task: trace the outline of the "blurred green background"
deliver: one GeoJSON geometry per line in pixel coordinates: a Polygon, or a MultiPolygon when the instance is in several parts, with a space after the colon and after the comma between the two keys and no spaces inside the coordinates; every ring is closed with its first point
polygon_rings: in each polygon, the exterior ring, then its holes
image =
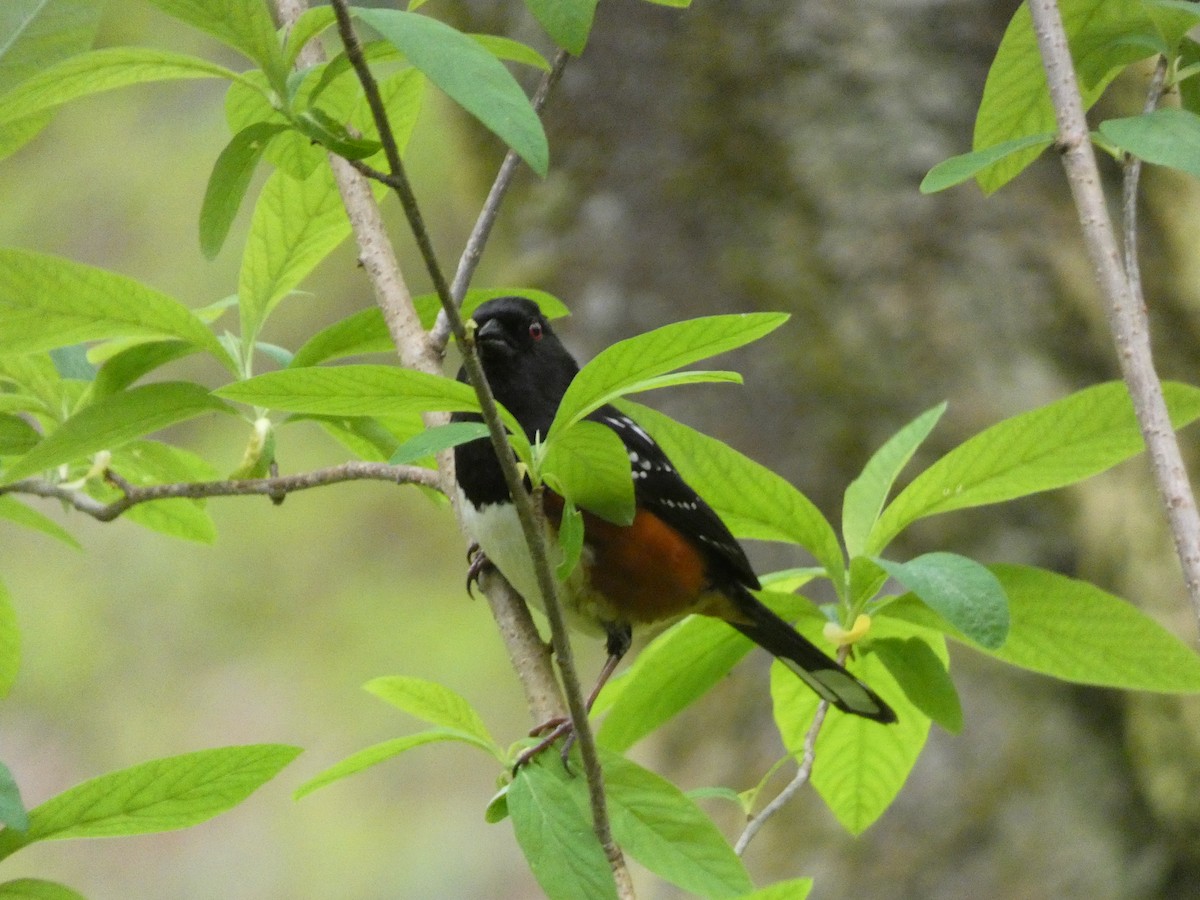
{"type": "MultiPolygon", "coordinates": [[[[679,389],[651,401],[784,473],[836,521],[841,492],[873,449],[917,413],[946,398],[951,408],[919,464],[994,421],[1117,373],[1060,171],[1049,158],[988,200],[972,186],[925,198],[915,188],[929,166],[966,148],[987,65],[1015,3],[698,0],[685,12],[626,0],[605,0],[587,54],[571,64],[548,112],[553,172],[542,183],[523,173],[475,285],[525,284],[557,292],[576,313],[559,330],[584,357],[616,339],[687,315],[778,308],[794,314],[785,330],[728,364],[746,373],[746,386],[679,389]]],[[[5,863],[4,877],[57,877],[93,898],[536,897],[507,825],[488,826],[481,817],[498,775],[488,760],[457,744],[424,748],[294,803],[290,791],[349,752],[418,727],[358,688],[377,675],[412,674],[446,683],[471,699],[501,742],[518,738],[531,724],[485,606],[464,594],[464,546],[448,513],[411,489],[358,483],[293,495],[278,509],[262,498],[210,500],[220,535],[214,547],[184,545],[123,522],[104,525],[65,515],[85,552],[9,527],[0,538],[0,565],[24,630],[24,664],[14,695],[0,707],[0,750],[31,805],[85,778],[158,756],[229,743],[292,742],[306,754],[241,807],[200,827],[165,836],[33,846],[5,863]]],[[[1200,896],[1200,707],[1194,702],[1068,687],[954,653],[967,727],[955,738],[936,730],[897,804],[858,841],[842,833],[814,795],[802,796],[757,839],[746,859],[757,879],[814,875],[817,897],[1176,898],[1200,896]]],[[[200,257],[195,223],[210,164],[228,139],[217,82],[180,83],[123,90],[66,106],[38,140],[0,166],[0,244],[47,251],[130,275],[198,307],[234,291],[246,213],[215,263],[200,257]]],[[[1142,459],[1073,491],[927,522],[899,550],[955,549],[984,561],[1031,562],[1090,579],[1139,603],[1194,644],[1195,629],[1142,459]]],[[[771,720],[761,653],[634,755],[684,785],[750,787],[780,751],[771,720]]],[[[1162,375],[1195,381],[1197,339],[1196,188],[1184,179],[1150,171],[1144,215],[1145,270],[1162,375]]],[[[501,153],[493,140],[430,93],[408,160],[444,263],[453,265],[501,153]]],[[[270,321],[264,339],[294,348],[315,329],[372,302],[369,286],[346,245],[270,321]]],[[[134,0],[111,0],[99,42],[161,45],[242,63],[134,0]]],[[[433,6],[461,26],[545,43],[517,4],[478,1],[433,6]]],[[[231,470],[249,433],[236,422],[205,420],[170,435],[231,470]]],[[[298,424],[280,433],[280,463],[289,472],[343,459],[342,451],[315,428],[298,424]]],[[[753,547],[762,569],[801,563],[789,549],[753,547]]],[[[1138,106],[1141,81],[1131,77],[1115,88],[1110,109],[1138,106]]],[[[394,230],[414,290],[426,284],[400,227],[394,230]]],[[[598,666],[602,647],[577,640],[585,673],[598,666]]],[[[727,807],[712,809],[731,836],[739,825],[727,807]]],[[[644,897],[677,896],[644,878],[644,897]]]]}

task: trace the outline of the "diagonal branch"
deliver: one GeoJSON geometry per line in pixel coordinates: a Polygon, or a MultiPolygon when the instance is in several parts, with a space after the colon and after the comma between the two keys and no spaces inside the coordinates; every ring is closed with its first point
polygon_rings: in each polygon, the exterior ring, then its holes
{"type": "Polygon", "coordinates": [[[223,496],[265,495],[278,503],[289,493],[344,482],[362,480],[380,480],[400,484],[413,484],[440,490],[440,480],[436,471],[415,466],[359,461],[354,461],[294,475],[265,478],[173,483],[141,486],[132,484],[111,470],[105,471],[105,479],[122,491],[122,497],[105,504],[84,492],[42,479],[27,479],[0,486],[0,495],[20,494],[57,499],[101,522],[112,521],[133,507],[152,501],[177,498],[200,499],[223,496]]]}
{"type": "MultiPolygon", "coordinates": [[[[1107,208],[1061,14],[1055,0],[1029,0],[1036,38],[1041,52],[1058,125],[1058,145],[1081,224],[1086,248],[1102,293],[1117,355],[1150,456],[1152,469],[1168,519],[1194,613],[1200,620],[1200,517],[1155,369],[1149,338],[1149,323],[1139,284],[1135,284],[1136,269],[1126,271],[1107,208]]],[[[1131,226],[1125,253],[1135,253],[1136,231],[1131,226]]]]}

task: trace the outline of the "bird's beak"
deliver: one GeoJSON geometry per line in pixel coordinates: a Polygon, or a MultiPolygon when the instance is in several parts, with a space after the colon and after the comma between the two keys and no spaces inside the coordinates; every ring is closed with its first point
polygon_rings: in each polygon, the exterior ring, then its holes
{"type": "Polygon", "coordinates": [[[476,342],[490,343],[507,343],[506,336],[501,322],[497,319],[490,319],[481,326],[476,329],[474,334],[476,342]]]}

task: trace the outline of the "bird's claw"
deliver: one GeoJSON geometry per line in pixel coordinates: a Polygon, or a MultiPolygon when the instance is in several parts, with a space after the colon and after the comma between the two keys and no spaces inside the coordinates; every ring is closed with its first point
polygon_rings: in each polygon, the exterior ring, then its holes
{"type": "Polygon", "coordinates": [[[572,720],[568,717],[555,717],[530,730],[530,736],[544,735],[540,741],[520,753],[513,765],[514,774],[561,738],[566,737],[560,754],[564,768],[570,771],[569,754],[575,739],[575,732],[572,720]]]}
{"type": "Polygon", "coordinates": [[[485,569],[492,565],[478,543],[473,542],[469,547],[467,553],[468,566],[466,582],[466,589],[469,596],[473,598],[473,586],[478,584],[480,576],[485,569]]]}

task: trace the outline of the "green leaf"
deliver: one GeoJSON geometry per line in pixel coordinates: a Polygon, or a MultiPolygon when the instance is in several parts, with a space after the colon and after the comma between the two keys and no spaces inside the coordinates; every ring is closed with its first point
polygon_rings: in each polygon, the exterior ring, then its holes
{"type": "Polygon", "coordinates": [[[1033,159],[1054,142],[1055,133],[1051,131],[1016,138],[991,146],[949,158],[931,168],[921,183],[919,189],[922,194],[932,194],[960,184],[976,176],[982,171],[1017,153],[1028,151],[1025,155],[1033,159]]]}
{"type": "Polygon", "coordinates": [[[284,52],[284,61],[287,68],[293,67],[300,52],[307,43],[335,24],[336,18],[333,8],[326,6],[306,9],[292,26],[286,37],[284,52]]]}
{"type": "Polygon", "coordinates": [[[28,815],[22,802],[19,788],[9,769],[4,763],[0,762],[0,825],[21,832],[27,831],[29,827],[28,815]]]}
{"type": "Polygon", "coordinates": [[[54,882],[32,878],[24,878],[0,883],[0,900],[86,900],[83,895],[64,885],[54,882]]]}
{"type": "Polygon", "coordinates": [[[30,811],[30,829],[22,835],[10,830],[0,832],[0,859],[29,844],[50,839],[123,836],[180,829],[203,822],[235,806],[275,775],[302,751],[296,747],[266,744],[211,749],[155,760],[88,780],[56,796],[30,811]]]}
{"type": "Polygon", "coordinates": [[[380,308],[374,306],[355,313],[319,331],[310,338],[297,350],[288,368],[297,368],[313,366],[319,363],[346,357],[373,353],[394,352],[395,348],[380,308]]]}
{"type": "Polygon", "coordinates": [[[162,382],[136,388],[104,398],[72,416],[34,448],[11,465],[3,477],[6,482],[16,481],[62,464],[76,461],[98,451],[114,449],[134,439],[174,424],[211,412],[230,412],[229,407],[198,385],[186,382],[162,382]]]}
{"type": "MultiPolygon", "coordinates": [[[[616,751],[624,751],[696,700],[721,680],[755,645],[722,620],[695,614],[680,621],[658,636],[639,653],[628,670],[608,683],[594,705],[594,714],[606,713],[597,734],[598,742],[616,751]]],[[[803,597],[773,592],[758,592],[760,599],[790,622],[803,617],[822,624],[826,621],[815,605],[803,597]]]]}
{"type": "Polygon", "coordinates": [[[396,10],[355,8],[355,14],[401,51],[409,61],[457,103],[477,118],[526,161],[537,174],[544,176],[548,168],[548,144],[540,121],[516,80],[494,56],[466,35],[441,22],[425,16],[396,10]]]}
{"type": "Polygon", "coordinates": [[[652,409],[622,400],[618,406],[651,434],[686,481],[712,506],[735,535],[742,538],[781,541],[798,544],[816,557],[836,585],[841,586],[844,569],[842,550],[833,528],[812,502],[784,479],[721,442],[687,427],[652,409]]]}
{"type": "Polygon", "coordinates": [[[611,429],[596,422],[584,421],[560,432],[545,444],[539,474],[555,492],[570,500],[579,508],[619,525],[631,525],[635,514],[634,492],[629,455],[621,438],[611,429]]]}
{"type": "Polygon", "coordinates": [[[671,324],[614,344],[602,351],[577,374],[566,391],[548,435],[551,440],[558,431],[570,426],[601,406],[629,392],[633,386],[698,361],[745,345],[766,335],[784,323],[789,316],[781,312],[703,317],[671,324]]]}
{"type": "Polygon", "coordinates": [[[1180,42],[1178,63],[1180,79],[1177,83],[1181,107],[1193,113],[1200,114],[1200,68],[1200,44],[1190,38],[1185,38],[1180,42]]]}
{"type": "Polygon", "coordinates": [[[878,558],[872,560],[964,634],[986,648],[995,649],[1003,645],[1010,627],[1007,597],[999,580],[984,566],[963,556],[945,552],[923,554],[903,564],[878,558]]]}
{"type": "Polygon", "coordinates": [[[5,585],[0,581],[0,698],[7,697],[17,677],[20,660],[20,633],[15,612],[5,585]]]}
{"type": "Polygon", "coordinates": [[[0,333],[0,353],[29,353],[105,338],[135,336],[179,338],[208,351],[228,366],[233,364],[211,330],[181,303],[127,277],[55,257],[22,250],[0,248],[0,316],[5,324],[0,333]]]}
{"type": "Polygon", "coordinates": [[[210,260],[218,255],[247,190],[254,172],[271,139],[286,129],[287,125],[259,122],[236,133],[218,156],[208,182],[200,214],[200,242],[202,253],[210,260]]]}
{"type": "MultiPolygon", "coordinates": [[[[113,452],[111,467],[134,485],[143,485],[217,480],[219,473],[203,459],[185,449],[154,441],[136,441],[113,452]]],[[[216,538],[216,529],[203,499],[169,498],[140,504],[124,512],[123,518],[164,534],[205,544],[213,543],[216,538]]],[[[92,490],[107,502],[116,499],[120,492],[105,485],[92,490]]]]}
{"type": "MultiPolygon", "coordinates": [[[[898,722],[887,725],[831,710],[816,741],[812,784],[841,823],[852,834],[860,834],[886,810],[903,786],[927,739],[931,721],[912,704],[877,654],[867,654],[850,665],[855,675],[885,697],[897,714],[898,722]]],[[[816,695],[789,670],[777,662],[772,665],[771,686],[776,721],[785,746],[799,758],[818,703],[816,695]]],[[[871,638],[922,636],[926,631],[880,615],[872,623],[871,638]]],[[[943,645],[938,655],[944,665],[949,663],[943,645]]]]}
{"type": "Polygon", "coordinates": [[[943,402],[923,414],[900,430],[873,454],[861,473],[848,487],[844,495],[842,528],[847,552],[852,558],[861,555],[870,533],[897,478],[916,450],[934,428],[945,411],[947,404],[943,402]]]}
{"type": "Polygon", "coordinates": [[[509,38],[486,34],[471,34],[470,37],[498,59],[515,62],[531,66],[545,72],[550,71],[551,66],[544,56],[530,46],[509,38]]]}
{"type": "Polygon", "coordinates": [[[379,152],[382,145],[378,141],[357,137],[338,121],[318,107],[313,107],[297,115],[293,121],[297,129],[312,141],[338,155],[351,160],[363,160],[379,152]]]}
{"type": "Polygon", "coordinates": [[[1099,125],[1100,133],[1119,148],[1150,163],[1174,168],[1200,178],[1200,116],[1186,110],[1174,108],[1161,108],[1150,113],[1132,117],[1106,120],[1099,125]]]}
{"type": "Polygon", "coordinates": [[[414,677],[394,676],[374,679],[364,686],[365,690],[398,709],[432,724],[471,735],[487,747],[495,747],[494,742],[482,720],[466,700],[459,694],[439,684],[414,677]]]}
{"type": "Polygon", "coordinates": [[[18,416],[0,413],[0,455],[17,455],[29,451],[41,438],[41,434],[24,419],[18,416]]]}
{"type": "Polygon", "coordinates": [[[526,0],[526,5],[555,43],[575,56],[581,55],[584,49],[592,26],[597,0],[526,0]]]}
{"type": "MultiPolygon", "coordinates": [[[[1010,22],[989,71],[975,125],[973,148],[980,151],[1019,138],[1056,131],[1056,122],[1026,0],[1010,22]]],[[[1134,34],[1157,34],[1156,28],[1140,3],[1114,3],[1107,0],[1070,0],[1060,6],[1086,110],[1097,100],[1107,85],[1124,67],[1149,55],[1144,47],[1118,43],[1117,39],[1134,34]]],[[[1042,149],[1035,144],[1023,151],[1011,153],[976,175],[983,192],[992,193],[1017,175],[1039,155],[1042,149]]]]}
{"type": "Polygon", "coordinates": [[[1142,0],[1145,9],[1157,28],[1161,41],[1165,46],[1164,54],[1171,56],[1177,51],[1182,40],[1190,29],[1200,21],[1200,10],[1192,0],[1142,0]]]}
{"type": "MultiPolygon", "coordinates": [[[[966,441],[925,470],[888,506],[873,530],[866,551],[875,554],[907,526],[920,518],[959,509],[995,503],[1068,485],[1089,478],[1143,451],[1144,445],[1124,383],[1112,382],[1085,389],[1051,404],[1002,421],[966,441]]],[[[1200,417],[1200,388],[1169,381],[1162,386],[1174,426],[1178,429],[1200,417]]]]}
{"type": "Polygon", "coordinates": [[[470,386],[444,377],[390,366],[368,365],[348,365],[339,367],[291,369],[268,373],[223,387],[214,393],[226,399],[270,409],[330,416],[381,416],[430,411],[478,411],[478,402],[470,386]]]}
{"type": "MultiPolygon", "coordinates": [[[[0,496],[0,519],[6,519],[28,528],[42,532],[61,541],[76,550],[83,549],[76,539],[56,522],[10,496],[0,496]]],[[[0,691],[0,697],[4,693],[0,691]]]]}
{"type": "Polygon", "coordinates": [[[437,728],[379,743],[355,753],[303,783],[294,793],[294,799],[298,800],[315,791],[417,747],[436,742],[457,741],[477,746],[495,755],[497,751],[494,746],[474,735],[449,728],[437,728]]]}
{"type": "Polygon", "coordinates": [[[240,51],[273,76],[277,84],[281,85],[286,75],[282,52],[268,5],[260,0],[148,0],[151,4],[168,14],[206,32],[226,44],[240,51]]]}
{"type": "MultiPolygon", "coordinates": [[[[813,878],[798,878],[775,883],[766,887],[745,895],[742,900],[806,900],[813,886],[813,878]]],[[[674,5],[666,0],[649,0],[649,2],[660,3],[664,5],[674,5]]]]}
{"type": "Polygon", "coordinates": [[[754,887],[740,860],[711,820],[688,798],[670,782],[610,751],[601,754],[612,829],[615,840],[634,859],[663,878],[691,893],[706,897],[739,897],[754,887]]]}
{"type": "Polygon", "coordinates": [[[11,123],[37,113],[53,109],[62,104],[81,97],[135,84],[157,81],[214,77],[237,80],[241,77],[226,68],[202,59],[172,52],[142,47],[115,47],[81,53],[40,71],[0,97],[0,124],[11,123]]]}
{"type": "Polygon", "coordinates": [[[507,804],[518,843],[539,885],[550,900],[605,900],[618,897],[608,862],[593,832],[587,804],[585,779],[569,776],[555,754],[542,754],[520,769],[508,789],[507,804]]]}
{"type": "MultiPolygon", "coordinates": [[[[942,660],[925,639],[920,637],[911,637],[906,639],[886,638],[872,640],[869,650],[878,655],[910,701],[926,715],[951,733],[958,734],[963,726],[963,714],[958,694],[942,660]]],[[[944,658],[944,638],[930,635],[937,642],[944,658]]]]}
{"type": "Polygon", "coordinates": [[[100,367],[92,384],[91,397],[96,400],[125,389],[145,375],[167,364],[196,352],[197,347],[190,342],[175,340],[147,341],[135,344],[110,356],[100,367]]]}
{"type": "MultiPolygon", "coordinates": [[[[102,3],[95,0],[9,0],[0,5],[0,35],[5,36],[0,51],[0,95],[12,89],[19,83],[62,60],[88,49],[94,40],[100,20],[102,3]]],[[[0,127],[0,158],[7,156],[36,136],[50,119],[50,113],[40,113],[0,127]]]]}
{"type": "Polygon", "coordinates": [[[407,464],[470,441],[488,437],[489,433],[487,425],[481,422],[455,422],[425,430],[406,441],[395,450],[388,461],[393,465],[407,464]]]}
{"type": "Polygon", "coordinates": [[[582,514],[570,499],[566,498],[558,531],[558,544],[563,558],[554,571],[559,582],[566,582],[579,563],[582,555],[584,532],[584,522],[582,514]]]}
{"type": "Polygon", "coordinates": [[[256,204],[244,252],[238,288],[243,350],[248,351],[256,339],[264,321],[277,304],[333,250],[350,234],[350,225],[330,169],[323,166],[301,181],[281,170],[274,172],[266,182],[256,204]]]}
{"type": "Polygon", "coordinates": [[[894,616],[945,632],[950,636],[1007,663],[1072,682],[1127,689],[1172,693],[1200,693],[1200,657],[1188,646],[1133,605],[1090,584],[1037,568],[1011,565],[990,566],[1008,594],[1011,624],[1007,642],[993,651],[976,644],[908,596],[890,604],[876,621],[894,616]]]}

